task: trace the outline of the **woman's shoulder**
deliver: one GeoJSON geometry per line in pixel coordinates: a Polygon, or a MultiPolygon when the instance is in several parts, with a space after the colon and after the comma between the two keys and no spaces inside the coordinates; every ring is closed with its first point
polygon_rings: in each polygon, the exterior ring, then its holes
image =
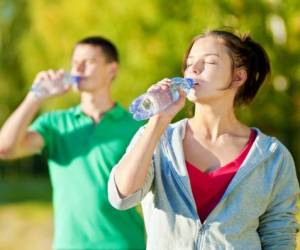
{"type": "Polygon", "coordinates": [[[274,136],[266,134],[259,129],[255,127],[250,128],[254,130],[255,130],[257,135],[256,134],[256,138],[254,142],[255,147],[259,150],[262,155],[264,155],[271,154],[273,157],[278,158],[283,158],[292,160],[292,156],[289,150],[284,144],[281,140],[274,136]]]}
{"type": "Polygon", "coordinates": [[[180,136],[180,137],[184,136],[187,122],[189,120],[186,118],[181,120],[180,120],[169,124],[169,125],[166,130],[166,132],[168,136],[173,135],[175,134],[180,136]]]}
{"type": "Polygon", "coordinates": [[[189,119],[185,118],[171,123],[169,124],[168,129],[172,130],[180,128],[185,128],[186,124],[188,120],[189,119]]]}

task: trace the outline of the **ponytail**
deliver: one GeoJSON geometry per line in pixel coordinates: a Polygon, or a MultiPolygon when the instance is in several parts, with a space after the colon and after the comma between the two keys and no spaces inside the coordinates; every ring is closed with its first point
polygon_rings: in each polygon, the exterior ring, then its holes
{"type": "Polygon", "coordinates": [[[269,60],[268,56],[264,48],[259,44],[251,39],[250,35],[244,35],[241,39],[244,48],[243,51],[245,52],[243,56],[244,58],[244,65],[240,65],[245,67],[247,71],[247,79],[245,83],[241,86],[237,93],[235,97],[235,104],[240,105],[245,104],[249,104],[253,100],[257,93],[261,85],[262,85],[266,78],[271,72],[269,60]]]}

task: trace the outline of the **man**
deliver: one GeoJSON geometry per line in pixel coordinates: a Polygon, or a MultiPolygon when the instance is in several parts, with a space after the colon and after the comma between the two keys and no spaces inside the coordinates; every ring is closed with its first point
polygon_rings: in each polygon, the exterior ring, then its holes
{"type": "Polygon", "coordinates": [[[71,74],[80,77],[77,86],[80,93],[81,100],[79,105],[66,110],[46,113],[40,117],[30,126],[29,125],[42,104],[49,98],[63,94],[68,91],[71,87],[62,83],[64,74],[63,70],[56,71],[52,70],[41,72],[36,76],[34,83],[40,87],[32,89],[17,109],[4,124],[0,134],[0,154],[2,159],[12,159],[31,155],[43,151],[47,154],[51,180],[53,188],[53,199],[55,219],[54,249],[145,249],[144,229],[141,217],[134,208],[126,213],[115,210],[109,204],[107,196],[107,185],[108,177],[112,167],[119,161],[133,135],[141,124],[133,120],[128,112],[112,100],[111,93],[111,84],[117,73],[118,67],[118,56],[116,48],[110,41],[100,37],[88,37],[78,42],[73,50],[71,74]]]}

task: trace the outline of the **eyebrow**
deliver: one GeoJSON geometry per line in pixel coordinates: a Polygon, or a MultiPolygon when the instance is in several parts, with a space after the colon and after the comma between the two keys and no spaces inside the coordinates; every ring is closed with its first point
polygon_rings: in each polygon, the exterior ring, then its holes
{"type": "MultiPolygon", "coordinates": [[[[216,53],[206,53],[201,56],[215,56],[220,57],[220,55],[216,53]]],[[[188,56],[188,58],[186,59],[193,58],[193,56],[188,56]]]]}

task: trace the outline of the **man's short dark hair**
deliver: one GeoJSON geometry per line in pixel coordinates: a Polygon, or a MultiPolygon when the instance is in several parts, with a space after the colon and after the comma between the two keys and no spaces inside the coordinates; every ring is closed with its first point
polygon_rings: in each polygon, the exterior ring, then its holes
{"type": "Polygon", "coordinates": [[[101,48],[101,49],[103,53],[106,58],[107,62],[119,62],[119,59],[118,52],[114,44],[107,39],[99,36],[90,36],[92,37],[88,37],[84,38],[78,42],[77,43],[76,45],[85,44],[95,46],[101,48]]]}

